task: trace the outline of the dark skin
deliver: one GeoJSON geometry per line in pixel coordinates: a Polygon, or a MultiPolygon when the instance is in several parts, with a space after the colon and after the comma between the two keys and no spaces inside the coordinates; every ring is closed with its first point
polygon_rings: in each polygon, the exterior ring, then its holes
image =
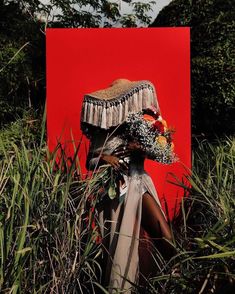
{"type": "MultiPolygon", "coordinates": [[[[173,242],[173,237],[169,225],[166,220],[164,216],[160,207],[155,200],[152,195],[147,192],[142,195],[142,209],[141,226],[148,234],[153,245],[158,249],[165,260],[168,260],[177,254],[174,248],[168,241],[173,242]]],[[[145,251],[146,246],[145,239],[144,240],[140,234],[139,247],[139,255],[141,267],[140,268],[139,288],[140,293],[146,293],[145,288],[148,278],[155,275],[158,270],[150,252],[145,251]]],[[[120,163],[119,160],[129,155],[133,152],[138,152],[144,157],[144,152],[140,144],[135,142],[131,142],[125,146],[123,145],[116,148],[112,154],[108,155],[102,154],[101,158],[104,162],[112,165],[116,169],[120,169],[125,170],[129,167],[123,162],[120,163]]]]}
{"type": "MultiPolygon", "coordinates": [[[[142,209],[142,225],[144,228],[153,239],[156,238],[163,237],[172,242],[172,235],[168,224],[165,219],[163,214],[159,206],[153,198],[154,197],[147,192],[143,194],[142,209]]],[[[120,158],[130,155],[130,152],[137,151],[143,154],[143,150],[140,144],[134,142],[130,142],[127,146],[122,145],[115,150],[111,155],[104,155],[106,154],[101,155],[102,160],[107,163],[112,165],[116,169],[128,169],[127,164],[119,162],[120,158]]]]}
{"type": "Polygon", "coordinates": [[[124,157],[130,155],[130,152],[139,149],[140,151],[141,147],[141,146],[134,142],[130,142],[127,146],[122,145],[115,149],[111,155],[102,154],[101,157],[101,159],[107,163],[112,165],[115,169],[126,169],[129,167],[124,163],[120,163],[119,160],[124,157]]]}

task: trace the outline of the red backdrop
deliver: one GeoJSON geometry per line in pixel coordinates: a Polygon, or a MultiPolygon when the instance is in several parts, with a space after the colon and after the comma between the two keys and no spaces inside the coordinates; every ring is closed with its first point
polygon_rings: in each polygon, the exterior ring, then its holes
{"type": "MultiPolygon", "coordinates": [[[[76,147],[81,140],[80,121],[81,105],[84,94],[109,86],[113,80],[120,78],[126,78],[130,80],[150,80],[155,86],[163,118],[168,122],[168,126],[174,126],[176,130],[174,137],[175,151],[180,158],[179,162],[169,166],[146,160],[145,167],[147,172],[151,175],[161,200],[165,197],[169,208],[170,216],[173,216],[176,200],[178,204],[184,190],[168,182],[174,180],[172,173],[181,180],[186,172],[183,166],[191,168],[191,123],[190,100],[190,29],[185,27],[175,28],[97,28],[59,29],[47,29],[46,35],[47,65],[47,100],[46,104],[48,144],[50,151],[53,151],[58,141],[64,144],[68,142],[66,151],[68,156],[72,156],[74,147],[70,144],[72,132],[76,147]]],[[[79,151],[79,156],[82,174],[86,173],[85,166],[86,152],[88,145],[88,141],[84,136],[79,151]]]]}

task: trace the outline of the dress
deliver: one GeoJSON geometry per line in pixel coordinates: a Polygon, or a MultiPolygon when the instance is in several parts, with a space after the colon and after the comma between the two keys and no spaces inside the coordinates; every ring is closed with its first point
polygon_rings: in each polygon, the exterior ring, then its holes
{"type": "MultiPolygon", "coordinates": [[[[107,250],[110,257],[107,258],[105,268],[105,283],[108,288],[109,293],[120,293],[114,289],[124,290],[126,291],[121,293],[132,293],[131,289],[131,285],[125,278],[129,279],[132,282],[138,283],[139,275],[139,254],[138,250],[141,225],[142,203],[142,196],[147,190],[152,196],[160,207],[165,218],[165,214],[161,206],[155,187],[151,178],[144,169],[144,157],[137,157],[131,156],[129,164],[129,174],[123,176],[127,185],[127,189],[124,200],[120,203],[118,197],[107,202],[98,212],[98,218],[104,245],[107,250]]],[[[109,136],[107,132],[96,134],[91,140],[87,165],[91,171],[97,167],[99,157],[96,155],[101,152],[107,154],[111,154],[116,148],[124,143],[121,137],[114,134],[109,136]]]]}

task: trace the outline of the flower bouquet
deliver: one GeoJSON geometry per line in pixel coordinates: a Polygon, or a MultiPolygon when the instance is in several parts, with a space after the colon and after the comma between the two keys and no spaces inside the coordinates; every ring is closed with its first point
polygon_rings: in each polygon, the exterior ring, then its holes
{"type": "Polygon", "coordinates": [[[167,123],[163,119],[158,111],[153,107],[152,107],[145,110],[135,113],[128,115],[126,122],[126,128],[125,135],[123,135],[127,141],[133,141],[139,143],[146,155],[146,157],[155,161],[165,164],[170,164],[179,160],[174,152],[174,144],[172,140],[172,134],[174,133],[174,129],[167,127],[167,123]]]}

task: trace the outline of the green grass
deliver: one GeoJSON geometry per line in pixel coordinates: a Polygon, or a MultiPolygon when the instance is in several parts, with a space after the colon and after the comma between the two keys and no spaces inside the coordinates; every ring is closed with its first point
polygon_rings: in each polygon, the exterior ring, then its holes
{"type": "Polygon", "coordinates": [[[235,289],[235,227],[234,223],[235,215],[234,178],[235,140],[231,138],[227,138],[223,140],[218,140],[212,143],[205,140],[198,143],[193,152],[193,171],[192,176],[187,178],[192,186],[189,197],[183,200],[181,212],[178,217],[174,220],[173,229],[178,250],[179,256],[176,260],[180,263],[181,273],[181,278],[170,280],[166,279],[164,285],[159,293],[229,293],[235,289]]]}
{"type": "Polygon", "coordinates": [[[82,181],[77,177],[72,177],[72,171],[64,172],[59,169],[55,169],[55,154],[49,154],[44,141],[44,128],[41,139],[37,144],[29,142],[28,147],[22,138],[18,138],[12,142],[8,140],[0,140],[2,159],[0,163],[0,209],[1,213],[0,220],[0,288],[3,293],[60,293],[74,293],[92,291],[99,282],[100,265],[97,261],[101,253],[99,246],[95,241],[94,235],[96,231],[91,230],[89,225],[83,223],[87,183],[82,181]]]}
{"type": "MultiPolygon", "coordinates": [[[[34,122],[29,126],[27,117],[18,121],[13,125],[0,131],[0,289],[1,293],[97,293],[101,287],[101,274],[102,270],[100,263],[102,256],[101,245],[96,242],[97,228],[92,225],[94,216],[88,208],[87,203],[88,196],[93,194],[98,189],[101,177],[107,177],[106,170],[82,181],[75,166],[69,169],[63,168],[59,169],[55,168],[55,159],[56,153],[50,154],[45,143],[45,115],[42,123],[39,121],[34,130],[34,122]]],[[[198,143],[193,152],[193,173],[189,180],[192,187],[188,196],[182,203],[181,213],[175,218],[172,224],[176,247],[178,254],[167,263],[157,252],[153,252],[153,257],[159,269],[159,274],[149,280],[146,289],[147,293],[229,293],[234,290],[235,280],[235,239],[234,158],[235,142],[233,138],[226,138],[210,144],[205,140],[198,143]],[[178,277],[171,274],[172,268],[178,264],[182,274],[178,277]]]]}

